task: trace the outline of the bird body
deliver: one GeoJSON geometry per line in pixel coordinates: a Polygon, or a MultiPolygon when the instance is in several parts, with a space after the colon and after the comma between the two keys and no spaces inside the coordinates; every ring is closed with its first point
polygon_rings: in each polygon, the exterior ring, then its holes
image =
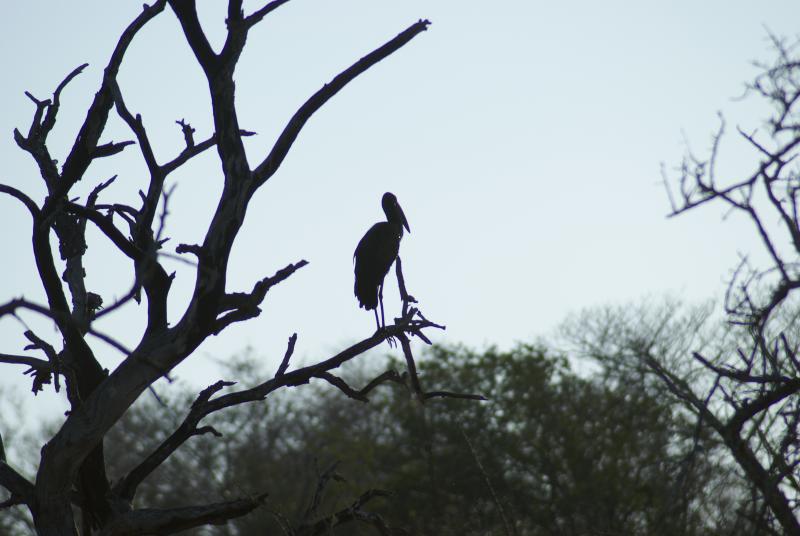
{"type": "Polygon", "coordinates": [[[355,281],[354,292],[360,306],[368,310],[378,307],[378,291],[393,262],[398,257],[400,241],[402,236],[402,227],[388,222],[380,222],[373,225],[360,241],[354,253],[355,263],[355,281]]]}
{"type": "Polygon", "coordinates": [[[384,279],[398,255],[404,228],[410,232],[410,228],[403,212],[393,194],[387,192],[383,195],[382,204],[387,220],[373,225],[360,240],[354,252],[355,268],[355,276],[354,293],[359,302],[361,308],[376,310],[377,320],[377,307],[380,303],[382,311],[382,288],[384,279]]]}

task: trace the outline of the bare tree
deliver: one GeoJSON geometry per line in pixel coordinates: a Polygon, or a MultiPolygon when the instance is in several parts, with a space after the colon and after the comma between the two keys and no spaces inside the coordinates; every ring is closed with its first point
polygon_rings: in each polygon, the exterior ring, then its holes
{"type": "MultiPolygon", "coordinates": [[[[240,127],[235,104],[234,71],[251,29],[288,0],[272,0],[247,16],[240,0],[228,0],[227,34],[220,52],[213,49],[200,23],[194,0],[158,0],[144,8],[122,34],[111,55],[98,90],[60,170],[52,157],[47,138],[57,121],[62,91],[87,65],[74,69],[56,88],[51,98],[41,100],[26,92],[36,109],[26,135],[15,129],[14,141],[36,161],[48,194],[39,203],[15,187],[0,184],[0,191],[22,202],[31,215],[33,254],[48,304],[39,304],[21,297],[0,305],[0,317],[26,311],[52,320],[62,341],[50,341],[28,329],[24,334],[30,342],[24,355],[1,354],[0,363],[28,366],[35,392],[51,382],[57,392],[63,382],[70,409],[58,432],[43,446],[35,481],[29,481],[14,469],[0,448],[0,483],[11,495],[0,506],[26,505],[39,535],[70,535],[99,533],[105,535],[166,534],[247,514],[266,500],[266,492],[222,502],[165,509],[133,507],[138,484],[191,437],[216,431],[200,423],[205,416],[235,405],[260,401],[276,390],[308,383],[312,378],[324,379],[352,398],[365,400],[368,392],[384,381],[409,379],[421,401],[434,396],[466,396],[452,393],[424,393],[415,377],[409,337],[427,339],[422,330],[442,327],[423,317],[403,288],[403,313],[394,323],[332,356],[305,367],[289,370],[296,335],[291,335],[282,363],[273,377],[252,388],[221,393],[233,383],[220,380],[201,392],[177,429],[125,476],[111,485],[105,471],[103,436],[149,386],[191,355],[208,336],[219,334],[232,324],[257,317],[268,291],[308,263],[300,259],[254,283],[250,291],[230,291],[226,276],[231,249],[254,193],[276,173],[308,118],[351,81],[427,29],[429,21],[419,20],[345,69],[302,104],[258,163],[249,163],[241,138],[250,134],[240,127]],[[179,120],[187,146],[169,161],[157,161],[142,117],[128,108],[116,78],[127,49],[140,30],[169,6],[180,24],[186,40],[208,81],[215,132],[196,142],[192,126],[179,120]],[[163,221],[156,209],[166,203],[165,179],[183,164],[212,147],[217,149],[224,187],[201,244],[180,244],[171,255],[188,256],[194,267],[194,294],[174,325],[167,323],[167,303],[173,277],[162,267],[163,221]],[[138,145],[149,173],[149,184],[138,200],[100,203],[100,196],[114,179],[97,184],[83,204],[69,194],[96,160],[114,156],[131,145],[138,145]],[[102,308],[103,298],[85,287],[86,225],[92,225],[130,261],[135,283],[121,300],[102,308]],[[386,341],[399,340],[409,365],[410,376],[388,371],[357,390],[332,373],[337,367],[386,341]],[[142,298],[146,299],[146,327],[132,350],[92,326],[94,320],[117,311],[122,304],[142,298]],[[99,365],[91,338],[102,340],[124,353],[125,359],[110,373],[99,365]],[[127,123],[136,141],[101,142],[112,109],[127,123]],[[53,232],[65,270],[61,282],[50,241],[53,232]]],[[[331,517],[307,520],[302,533],[319,533],[309,529],[352,520],[368,522],[384,531],[383,521],[363,509],[364,503],[382,494],[373,490],[356,499],[350,508],[331,517]]]]}
{"type": "Polygon", "coordinates": [[[722,118],[707,159],[688,154],[674,179],[664,176],[674,216],[711,203],[721,203],[731,212],[744,215],[752,223],[770,259],[769,267],[757,267],[745,255],[732,277],[726,294],[725,311],[737,335],[735,350],[721,344],[718,350],[692,352],[694,363],[707,374],[682,373],[659,358],[646,340],[642,340],[637,354],[679,400],[697,416],[699,426],[709,427],[718,435],[755,492],[753,507],[744,514],[762,528],[774,527],[775,533],[800,534],[797,506],[800,499],[800,445],[797,434],[800,421],[800,367],[796,291],[800,286],[800,218],[798,214],[798,194],[800,190],[800,171],[795,160],[800,153],[800,43],[771,38],[777,55],[773,65],[760,65],[762,72],[747,89],[747,95],[762,97],[773,110],[764,132],[737,128],[738,134],[758,156],[753,172],[732,181],[718,175],[717,164],[726,124],[722,118]]]}

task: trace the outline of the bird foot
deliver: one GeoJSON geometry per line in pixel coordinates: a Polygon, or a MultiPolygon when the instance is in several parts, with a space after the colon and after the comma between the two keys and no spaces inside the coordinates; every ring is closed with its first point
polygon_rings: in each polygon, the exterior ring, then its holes
{"type": "Polygon", "coordinates": [[[383,335],[385,336],[385,339],[389,346],[393,348],[397,346],[397,342],[395,336],[387,335],[388,329],[384,326],[378,328],[376,334],[383,335]]]}

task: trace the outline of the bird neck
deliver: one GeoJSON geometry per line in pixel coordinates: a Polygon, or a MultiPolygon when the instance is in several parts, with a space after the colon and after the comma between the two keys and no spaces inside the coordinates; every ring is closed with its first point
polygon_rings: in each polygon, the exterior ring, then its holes
{"type": "Polygon", "coordinates": [[[395,221],[389,220],[383,224],[388,226],[392,231],[395,234],[402,239],[404,232],[403,224],[395,221]]]}

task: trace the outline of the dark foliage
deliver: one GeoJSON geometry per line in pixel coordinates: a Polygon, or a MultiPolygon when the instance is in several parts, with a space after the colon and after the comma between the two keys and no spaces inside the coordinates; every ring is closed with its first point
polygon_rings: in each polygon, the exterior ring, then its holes
{"type": "MultiPolygon", "coordinates": [[[[267,489],[270,497],[263,508],[211,531],[221,535],[252,535],[297,530],[296,534],[313,534],[316,522],[348,509],[367,489],[386,491],[369,497],[369,513],[379,516],[392,533],[455,535],[503,534],[532,535],[628,534],[655,535],[745,534],[734,510],[745,492],[732,472],[713,455],[719,447],[704,435],[699,441],[706,455],[693,458],[689,453],[696,447],[695,427],[669,402],[640,383],[581,378],[570,370],[563,358],[553,356],[541,347],[522,345],[511,351],[433,348],[419,368],[420,381],[430,389],[445,384],[488,393],[492,401],[434,400],[421,405],[409,390],[394,382],[374,393],[369,404],[355,404],[337,391],[322,386],[306,391],[303,399],[279,397],[264,405],[237,406],[207,420],[223,437],[200,436],[192,439],[140,486],[136,506],[215,501],[267,489]]],[[[171,430],[171,421],[181,416],[151,400],[133,409],[109,435],[107,449],[112,474],[121,475],[171,430]]],[[[375,527],[348,525],[333,534],[375,534],[375,527]]],[[[238,365],[239,377],[258,377],[250,360],[238,365]]],[[[183,407],[192,399],[170,401],[169,407],[183,407]]],[[[356,371],[350,383],[358,383],[365,371],[356,371]]]]}

